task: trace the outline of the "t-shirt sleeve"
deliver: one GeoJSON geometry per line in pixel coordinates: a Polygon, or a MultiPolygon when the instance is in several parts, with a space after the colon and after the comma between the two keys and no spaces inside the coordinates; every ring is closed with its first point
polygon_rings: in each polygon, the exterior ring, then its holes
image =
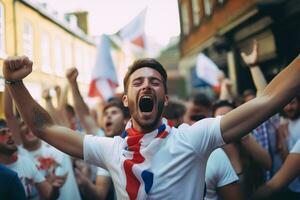
{"type": "Polygon", "coordinates": [[[97,176],[103,176],[110,177],[110,173],[106,170],[100,167],[98,167],[97,170],[97,176]]]}
{"type": "Polygon", "coordinates": [[[293,147],[291,151],[289,152],[292,153],[296,153],[300,154],[300,141],[299,139],[293,147]]]}
{"type": "Polygon", "coordinates": [[[218,173],[218,175],[219,179],[217,183],[217,187],[222,187],[224,186],[232,183],[238,181],[239,178],[238,177],[235,172],[235,171],[232,166],[230,161],[227,156],[223,150],[221,150],[217,153],[219,154],[216,162],[219,162],[218,173]]]}
{"type": "Polygon", "coordinates": [[[84,161],[90,164],[98,166],[106,169],[106,166],[107,156],[111,155],[110,152],[112,151],[113,145],[113,139],[111,138],[101,137],[89,135],[86,135],[84,138],[83,148],[84,154],[84,161]]]}
{"type": "Polygon", "coordinates": [[[208,118],[201,120],[197,122],[191,126],[185,126],[179,127],[179,130],[184,137],[187,141],[194,149],[197,154],[201,156],[205,155],[206,156],[208,157],[211,152],[216,148],[224,144],[226,144],[225,143],[222,137],[220,127],[221,116],[214,118],[208,118]]]}

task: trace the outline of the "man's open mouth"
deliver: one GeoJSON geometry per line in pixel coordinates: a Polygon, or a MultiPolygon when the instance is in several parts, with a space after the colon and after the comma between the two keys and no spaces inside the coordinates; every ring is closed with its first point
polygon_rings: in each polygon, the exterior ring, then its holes
{"type": "Polygon", "coordinates": [[[144,95],[146,96],[141,97],[139,101],[139,107],[142,113],[143,112],[151,112],[153,110],[154,102],[153,103],[153,98],[150,96],[144,95]]]}
{"type": "Polygon", "coordinates": [[[110,128],[112,126],[112,122],[106,122],[105,126],[106,128],[110,128]]]}

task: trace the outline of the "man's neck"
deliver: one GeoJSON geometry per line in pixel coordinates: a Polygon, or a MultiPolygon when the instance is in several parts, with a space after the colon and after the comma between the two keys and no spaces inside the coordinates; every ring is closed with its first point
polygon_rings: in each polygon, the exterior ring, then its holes
{"type": "Polygon", "coordinates": [[[132,118],[131,121],[133,129],[135,129],[137,131],[141,133],[149,133],[153,131],[154,130],[155,130],[160,127],[162,123],[162,119],[160,119],[158,123],[155,125],[149,128],[144,127],[139,124],[132,118]]]}
{"type": "Polygon", "coordinates": [[[37,150],[41,147],[42,143],[40,139],[39,141],[33,144],[27,145],[23,145],[24,148],[29,151],[33,151],[37,150]]]}
{"type": "Polygon", "coordinates": [[[17,151],[15,152],[14,153],[9,155],[5,154],[2,154],[1,152],[0,157],[0,163],[5,164],[3,165],[8,165],[13,163],[17,161],[17,155],[18,155],[17,151]]]}

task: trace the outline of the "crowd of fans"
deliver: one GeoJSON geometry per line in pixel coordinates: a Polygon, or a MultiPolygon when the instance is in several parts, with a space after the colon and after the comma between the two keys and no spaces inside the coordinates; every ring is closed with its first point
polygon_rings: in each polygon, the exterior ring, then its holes
{"type": "MultiPolygon", "coordinates": [[[[300,169],[300,94],[288,104],[271,117],[243,137],[214,150],[210,155],[206,164],[205,179],[205,200],[222,199],[300,199],[300,181],[299,177],[300,169]]],[[[10,92],[5,87],[3,107],[6,119],[0,119],[0,199],[59,199],[63,200],[92,199],[116,199],[114,186],[110,172],[103,168],[88,164],[79,159],[69,156],[36,136],[19,114],[18,110],[14,105],[10,92]]],[[[51,97],[49,88],[43,90],[42,96],[45,102],[45,108],[59,128],[67,127],[77,132],[73,134],[83,135],[88,134],[100,137],[110,137],[121,136],[130,117],[129,109],[123,105],[121,98],[115,97],[104,103],[95,110],[90,109],[81,94],[77,82],[78,72],[76,68],[70,68],[65,76],[68,81],[65,88],[55,87],[56,95],[51,97]],[[68,91],[72,92],[72,106],[68,100],[68,91]]],[[[163,111],[163,116],[171,121],[174,127],[194,124],[203,119],[222,116],[259,95],[267,85],[266,81],[257,63],[258,59],[258,44],[254,42],[252,52],[248,54],[241,53],[242,58],[249,68],[256,88],[256,92],[247,90],[242,96],[234,96],[231,87],[231,82],[225,76],[220,77],[221,91],[213,100],[202,93],[197,94],[187,100],[170,99],[163,111]]]]}

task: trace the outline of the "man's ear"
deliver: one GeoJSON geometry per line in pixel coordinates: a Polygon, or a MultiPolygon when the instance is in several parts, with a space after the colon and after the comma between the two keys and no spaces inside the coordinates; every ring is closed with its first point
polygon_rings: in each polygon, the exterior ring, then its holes
{"type": "Polygon", "coordinates": [[[168,95],[165,95],[164,107],[165,106],[167,106],[169,101],[169,99],[168,95]]]}
{"type": "Polygon", "coordinates": [[[127,95],[124,94],[122,98],[123,105],[126,107],[128,107],[128,99],[127,95]]]}

